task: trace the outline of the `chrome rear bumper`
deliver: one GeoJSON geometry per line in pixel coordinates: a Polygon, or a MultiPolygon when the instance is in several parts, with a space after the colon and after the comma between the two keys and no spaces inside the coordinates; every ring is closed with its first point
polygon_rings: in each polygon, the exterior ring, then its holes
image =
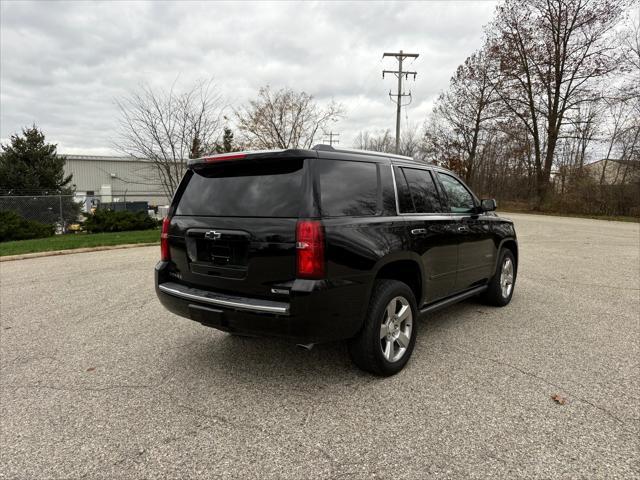
{"type": "Polygon", "coordinates": [[[164,293],[183,299],[206,304],[246,311],[284,315],[289,315],[289,304],[285,302],[280,302],[227,295],[203,290],[186,286],[172,282],[166,282],[158,285],[158,289],[164,293]]]}

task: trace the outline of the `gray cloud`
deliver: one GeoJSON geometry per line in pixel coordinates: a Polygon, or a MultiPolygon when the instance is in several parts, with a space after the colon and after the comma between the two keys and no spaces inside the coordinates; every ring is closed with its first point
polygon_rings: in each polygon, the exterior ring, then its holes
{"type": "Polygon", "coordinates": [[[104,3],[4,2],[0,6],[0,138],[5,139],[25,126],[36,122],[64,153],[110,153],[118,119],[114,100],[145,82],[167,88],[177,79],[178,87],[212,76],[228,104],[237,106],[253,97],[259,87],[268,84],[275,88],[286,86],[307,91],[323,103],[333,98],[344,104],[348,116],[336,125],[342,144],[349,146],[359,131],[394,128],[395,110],[386,93],[396,87],[392,78],[381,79],[381,69],[395,69],[393,59],[382,60],[382,51],[403,49],[420,53],[420,57],[408,66],[419,72],[417,80],[408,84],[415,98],[402,121],[421,124],[435,97],[446,85],[456,66],[481,45],[482,26],[490,20],[496,2],[344,3],[199,3],[175,2],[135,3],[115,2],[104,3]]]}

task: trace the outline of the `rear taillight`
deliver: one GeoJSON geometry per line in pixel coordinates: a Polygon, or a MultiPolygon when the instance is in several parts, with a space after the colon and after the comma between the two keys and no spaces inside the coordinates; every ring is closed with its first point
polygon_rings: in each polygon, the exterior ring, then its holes
{"type": "Polygon", "coordinates": [[[324,249],[324,233],[321,221],[305,220],[297,222],[296,233],[297,265],[297,277],[313,279],[323,278],[325,274],[324,249]]]}
{"type": "Polygon", "coordinates": [[[169,245],[168,235],[169,231],[170,219],[169,217],[165,217],[162,222],[161,237],[161,261],[168,261],[171,259],[169,245]]]}
{"type": "Polygon", "coordinates": [[[207,163],[213,163],[233,160],[237,160],[244,159],[247,155],[244,153],[233,152],[229,153],[218,154],[208,157],[202,159],[207,163]]]}

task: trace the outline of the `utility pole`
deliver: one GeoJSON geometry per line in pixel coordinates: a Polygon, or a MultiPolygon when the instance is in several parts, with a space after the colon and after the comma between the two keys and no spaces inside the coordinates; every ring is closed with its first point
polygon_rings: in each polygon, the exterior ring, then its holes
{"type": "MultiPolygon", "coordinates": [[[[415,71],[403,71],[402,67],[404,58],[417,58],[420,54],[408,53],[404,53],[401,49],[400,52],[394,53],[385,52],[382,57],[393,56],[398,60],[398,70],[394,71],[388,70],[383,70],[382,74],[384,79],[385,74],[395,74],[398,80],[397,94],[393,95],[390,90],[389,95],[391,99],[397,104],[396,121],[396,154],[399,154],[400,138],[400,125],[402,101],[402,97],[408,97],[411,99],[411,92],[405,94],[402,90],[402,79],[403,77],[408,80],[408,75],[413,75],[414,81],[417,74],[415,71]],[[396,96],[396,100],[392,99],[396,96]]],[[[405,106],[409,104],[411,100],[406,105],[405,106]]]]}
{"type": "MultiPolygon", "coordinates": [[[[328,140],[330,146],[333,146],[334,143],[339,143],[339,140],[334,140],[333,137],[337,137],[341,134],[337,133],[329,132],[330,133],[325,133],[324,135],[329,137],[328,140]]],[[[327,139],[323,140],[326,141],[327,141],[327,139]]]]}

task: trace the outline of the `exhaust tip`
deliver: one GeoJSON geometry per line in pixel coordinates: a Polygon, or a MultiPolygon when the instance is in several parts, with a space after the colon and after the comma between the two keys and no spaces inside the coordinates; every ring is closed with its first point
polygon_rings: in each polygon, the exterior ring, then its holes
{"type": "Polygon", "coordinates": [[[309,351],[313,348],[315,344],[313,343],[309,343],[305,344],[296,344],[296,346],[304,350],[309,351]]]}

